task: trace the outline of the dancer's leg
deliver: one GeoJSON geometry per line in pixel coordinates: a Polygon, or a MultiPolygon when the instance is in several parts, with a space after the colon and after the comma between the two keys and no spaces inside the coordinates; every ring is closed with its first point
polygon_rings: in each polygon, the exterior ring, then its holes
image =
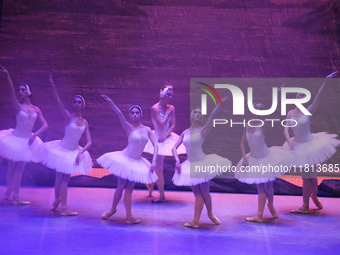
{"type": "Polygon", "coordinates": [[[258,211],[256,216],[251,217],[247,217],[246,220],[247,221],[255,222],[259,222],[259,223],[263,222],[263,213],[267,197],[265,190],[264,185],[263,183],[259,183],[261,184],[257,184],[258,194],[258,211]]]}
{"type": "Polygon", "coordinates": [[[60,190],[61,206],[61,215],[66,216],[74,216],[78,215],[78,212],[70,211],[67,208],[67,201],[68,185],[70,178],[70,174],[64,174],[63,172],[62,177],[62,178],[60,186],[60,190]]]}
{"type": "Polygon", "coordinates": [[[308,214],[309,212],[309,199],[311,194],[311,190],[312,184],[310,178],[304,177],[304,175],[302,175],[303,185],[302,189],[303,193],[303,206],[295,210],[292,210],[291,213],[308,214]]]}
{"type": "Polygon", "coordinates": [[[10,196],[13,191],[13,177],[14,175],[16,162],[14,161],[8,161],[7,179],[7,189],[5,193],[4,198],[6,200],[8,200],[10,196]]]}
{"type": "Polygon", "coordinates": [[[14,172],[12,179],[13,189],[13,204],[18,205],[24,205],[29,204],[29,201],[25,201],[19,200],[19,191],[22,178],[23,171],[26,164],[26,162],[20,161],[15,163],[14,172]]]}
{"type": "Polygon", "coordinates": [[[161,155],[158,155],[156,159],[156,164],[155,171],[158,177],[157,184],[158,189],[160,194],[159,198],[155,200],[152,201],[154,202],[161,202],[165,200],[164,189],[164,182],[163,169],[163,165],[165,156],[161,155]]]}
{"type": "Polygon", "coordinates": [[[270,182],[264,183],[264,189],[268,200],[268,204],[267,205],[269,210],[274,218],[278,218],[278,215],[273,205],[274,195],[273,181],[268,181],[270,182]]]}
{"type": "Polygon", "coordinates": [[[207,209],[208,216],[211,220],[213,222],[218,225],[220,224],[220,220],[212,213],[212,201],[211,196],[209,190],[209,181],[207,182],[202,183],[199,185],[204,202],[205,205],[207,209]]]}
{"type": "Polygon", "coordinates": [[[61,193],[60,195],[61,190],[61,186],[63,174],[59,172],[56,171],[55,184],[55,200],[51,208],[52,211],[55,211],[59,205],[61,201],[61,193]]]}
{"type": "Polygon", "coordinates": [[[204,204],[204,200],[201,192],[200,185],[194,185],[196,186],[192,186],[192,188],[195,198],[194,216],[194,220],[190,223],[186,223],[183,225],[187,227],[198,228],[199,226],[199,221],[203,208],[204,204]]]}
{"type": "Polygon", "coordinates": [[[140,220],[138,219],[134,219],[132,216],[131,206],[132,202],[132,193],[134,188],[135,182],[134,182],[127,180],[124,196],[124,203],[126,211],[126,223],[129,224],[135,224],[140,223],[140,220]]]}
{"type": "Polygon", "coordinates": [[[318,208],[321,209],[323,208],[323,206],[320,201],[319,201],[317,197],[318,189],[318,183],[317,178],[310,178],[311,188],[311,196],[313,201],[318,208]]]}

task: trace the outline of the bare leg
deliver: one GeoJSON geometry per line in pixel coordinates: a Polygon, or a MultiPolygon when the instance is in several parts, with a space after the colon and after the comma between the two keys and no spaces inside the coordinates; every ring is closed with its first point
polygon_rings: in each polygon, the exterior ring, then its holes
{"type": "Polygon", "coordinates": [[[303,206],[295,210],[292,210],[291,213],[308,214],[309,212],[309,200],[311,193],[311,188],[312,186],[310,178],[302,178],[303,182],[303,206]]]}
{"type": "Polygon", "coordinates": [[[194,185],[196,186],[192,186],[192,188],[195,198],[194,218],[195,219],[191,222],[193,223],[185,223],[184,226],[194,228],[199,228],[199,221],[203,208],[204,204],[204,200],[201,192],[200,185],[194,185]]]}
{"type": "Polygon", "coordinates": [[[68,185],[70,178],[70,174],[66,174],[62,173],[62,177],[60,187],[61,208],[61,215],[66,216],[77,216],[78,214],[78,212],[69,211],[67,208],[67,199],[68,185]]]}
{"type": "Polygon", "coordinates": [[[15,163],[14,171],[12,179],[13,189],[13,204],[18,205],[26,205],[31,203],[29,201],[25,201],[19,200],[19,192],[22,176],[24,168],[26,164],[26,162],[20,161],[15,163]]]}
{"type": "Polygon", "coordinates": [[[150,183],[152,184],[146,184],[147,190],[148,188],[149,196],[150,197],[152,197],[152,193],[154,189],[154,183],[150,183]]]}
{"type": "Polygon", "coordinates": [[[123,192],[126,187],[128,180],[124,179],[120,177],[118,177],[118,183],[116,191],[115,190],[112,206],[110,210],[102,214],[101,218],[103,219],[107,219],[111,217],[116,211],[117,204],[118,204],[122,196],[123,192]]]}
{"type": "Polygon", "coordinates": [[[212,222],[218,225],[220,224],[220,220],[212,213],[212,201],[211,196],[209,190],[209,181],[207,182],[202,183],[199,185],[201,192],[201,193],[203,197],[204,203],[207,209],[208,215],[212,222]]]}
{"type": "Polygon", "coordinates": [[[136,224],[140,223],[140,220],[138,219],[134,219],[132,216],[131,208],[132,200],[132,193],[134,188],[135,182],[134,182],[127,180],[124,196],[124,203],[126,211],[126,223],[129,224],[136,224]]]}
{"type": "Polygon", "coordinates": [[[63,175],[62,173],[56,171],[55,188],[55,200],[51,208],[52,211],[55,211],[59,205],[61,201],[61,197],[60,192],[61,186],[63,175]]]}
{"type": "Polygon", "coordinates": [[[317,197],[318,189],[318,185],[317,178],[310,178],[311,187],[311,191],[312,199],[316,206],[320,209],[324,208],[323,207],[323,206],[320,201],[319,201],[317,197]]]}
{"type": "Polygon", "coordinates": [[[269,210],[274,218],[278,218],[278,215],[273,205],[274,196],[273,181],[268,181],[270,182],[264,183],[264,189],[268,200],[268,204],[267,205],[269,210]]]}
{"type": "Polygon", "coordinates": [[[267,195],[265,191],[265,188],[263,183],[259,183],[261,184],[257,184],[258,194],[258,211],[256,216],[251,217],[247,217],[246,220],[246,221],[255,222],[259,222],[259,223],[263,222],[263,213],[267,197],[267,195]]]}
{"type": "Polygon", "coordinates": [[[156,159],[156,164],[155,171],[158,177],[157,184],[158,189],[160,194],[160,197],[157,199],[152,201],[155,202],[162,202],[165,200],[164,189],[164,180],[163,171],[163,167],[164,157],[166,156],[158,155],[156,159]]]}
{"type": "Polygon", "coordinates": [[[7,179],[7,189],[5,193],[4,198],[6,200],[8,200],[10,196],[13,191],[13,177],[14,175],[16,162],[14,161],[8,161],[7,179]]]}

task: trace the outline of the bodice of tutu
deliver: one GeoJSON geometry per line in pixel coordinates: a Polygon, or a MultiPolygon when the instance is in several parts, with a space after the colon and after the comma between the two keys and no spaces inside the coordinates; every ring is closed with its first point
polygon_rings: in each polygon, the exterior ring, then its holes
{"type": "Polygon", "coordinates": [[[268,155],[270,151],[269,150],[265,142],[265,137],[261,130],[256,130],[255,132],[251,133],[248,132],[248,129],[246,132],[246,137],[250,151],[251,151],[251,156],[255,158],[262,158],[268,155]]]}
{"type": "Polygon", "coordinates": [[[206,156],[203,151],[202,146],[204,142],[204,138],[202,137],[201,132],[196,132],[190,131],[185,133],[183,139],[183,143],[186,149],[187,153],[187,160],[191,162],[198,161],[202,159],[206,156]]]}
{"type": "Polygon", "coordinates": [[[128,138],[128,145],[124,150],[123,152],[125,155],[134,159],[140,159],[145,146],[148,141],[148,133],[146,132],[141,133],[136,130],[133,130],[130,134],[128,138]]]}
{"type": "Polygon", "coordinates": [[[37,118],[37,112],[33,113],[30,117],[25,111],[21,110],[20,110],[16,116],[16,126],[14,132],[13,130],[13,135],[17,136],[18,137],[27,138],[31,137],[34,124],[37,118]]]}
{"type": "Polygon", "coordinates": [[[70,123],[68,123],[65,127],[65,134],[64,138],[61,141],[61,146],[62,146],[67,149],[71,150],[75,150],[78,149],[79,145],[79,141],[81,137],[85,130],[85,123],[81,126],[76,125],[76,124],[72,119],[70,123]]]}
{"type": "Polygon", "coordinates": [[[310,117],[305,115],[301,115],[298,119],[291,117],[291,119],[293,119],[297,121],[297,125],[294,127],[292,127],[292,128],[294,135],[294,139],[296,142],[303,143],[310,141],[314,138],[313,137],[310,130],[310,117]]]}
{"type": "MultiPolygon", "coordinates": [[[[155,134],[155,135],[159,137],[165,134],[168,130],[170,125],[171,117],[171,112],[166,122],[162,128],[159,126],[158,126],[157,122],[154,122],[155,134]]],[[[165,116],[163,113],[159,113],[160,118],[163,120],[165,116]]]]}

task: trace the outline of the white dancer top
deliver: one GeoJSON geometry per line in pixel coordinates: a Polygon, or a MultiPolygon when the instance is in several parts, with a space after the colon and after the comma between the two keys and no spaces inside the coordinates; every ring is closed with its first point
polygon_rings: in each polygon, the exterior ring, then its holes
{"type": "Polygon", "coordinates": [[[60,143],[62,147],[63,147],[70,150],[75,150],[79,148],[79,141],[81,137],[84,132],[86,127],[84,121],[84,125],[80,126],[76,125],[76,124],[72,119],[71,122],[65,126],[65,135],[63,139],[62,139],[60,143]]]}
{"type": "Polygon", "coordinates": [[[136,130],[132,130],[128,138],[128,143],[127,147],[123,150],[123,153],[127,156],[134,159],[140,159],[145,146],[148,141],[148,134],[145,128],[145,132],[141,133],[136,130]]]}
{"type": "Polygon", "coordinates": [[[185,132],[183,139],[183,143],[186,149],[187,153],[187,159],[189,162],[193,162],[201,160],[206,156],[203,151],[202,146],[204,142],[204,140],[201,134],[201,131],[194,132],[192,131],[187,131],[189,132],[185,132]]]}
{"type": "Polygon", "coordinates": [[[34,125],[37,118],[37,112],[33,113],[30,117],[25,111],[21,110],[20,110],[16,116],[16,126],[13,132],[13,135],[19,137],[26,138],[30,138],[32,135],[32,130],[34,125]]]}
{"type": "Polygon", "coordinates": [[[269,150],[265,142],[265,137],[261,130],[259,129],[252,133],[249,133],[247,129],[246,134],[246,140],[247,138],[249,148],[251,152],[251,156],[255,158],[261,158],[265,157],[269,154],[269,150]]]}
{"type": "Polygon", "coordinates": [[[294,138],[295,142],[303,143],[311,141],[313,138],[313,137],[310,130],[310,116],[305,115],[301,115],[298,119],[294,119],[292,116],[291,119],[297,120],[297,124],[294,128],[293,126],[292,129],[294,134],[294,138]]]}

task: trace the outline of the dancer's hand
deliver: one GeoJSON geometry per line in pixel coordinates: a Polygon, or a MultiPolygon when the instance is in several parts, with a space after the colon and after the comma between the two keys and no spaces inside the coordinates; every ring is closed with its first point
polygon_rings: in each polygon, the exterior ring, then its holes
{"type": "Polygon", "coordinates": [[[113,102],[109,97],[104,94],[101,94],[101,97],[106,101],[110,103],[111,102],[113,102]]]}
{"type": "Polygon", "coordinates": [[[179,161],[176,161],[175,170],[179,175],[181,172],[181,165],[179,161]]]}
{"type": "Polygon", "coordinates": [[[76,165],[79,165],[81,158],[81,153],[79,152],[76,158],[76,165]]]}
{"type": "Polygon", "coordinates": [[[163,142],[166,140],[167,136],[162,136],[158,138],[158,142],[162,143],[163,142]]]}
{"type": "Polygon", "coordinates": [[[8,74],[8,72],[0,63],[0,72],[3,73],[8,74]]]}
{"type": "Polygon", "coordinates": [[[164,114],[170,114],[172,110],[173,111],[175,109],[174,106],[170,105],[169,106],[166,110],[166,113],[164,114]]]}
{"type": "Polygon", "coordinates": [[[36,135],[34,133],[30,138],[28,142],[28,145],[31,146],[35,140],[36,139],[36,135]]]}
{"type": "Polygon", "coordinates": [[[338,71],[334,71],[336,72],[333,72],[326,77],[327,78],[332,78],[337,76],[338,71]]]}
{"type": "Polygon", "coordinates": [[[53,85],[54,87],[54,83],[52,78],[52,74],[50,71],[48,79],[52,87],[53,85]]]}
{"type": "Polygon", "coordinates": [[[155,169],[155,167],[156,163],[154,162],[152,162],[150,168],[150,172],[153,173],[154,173],[155,169]]]}

